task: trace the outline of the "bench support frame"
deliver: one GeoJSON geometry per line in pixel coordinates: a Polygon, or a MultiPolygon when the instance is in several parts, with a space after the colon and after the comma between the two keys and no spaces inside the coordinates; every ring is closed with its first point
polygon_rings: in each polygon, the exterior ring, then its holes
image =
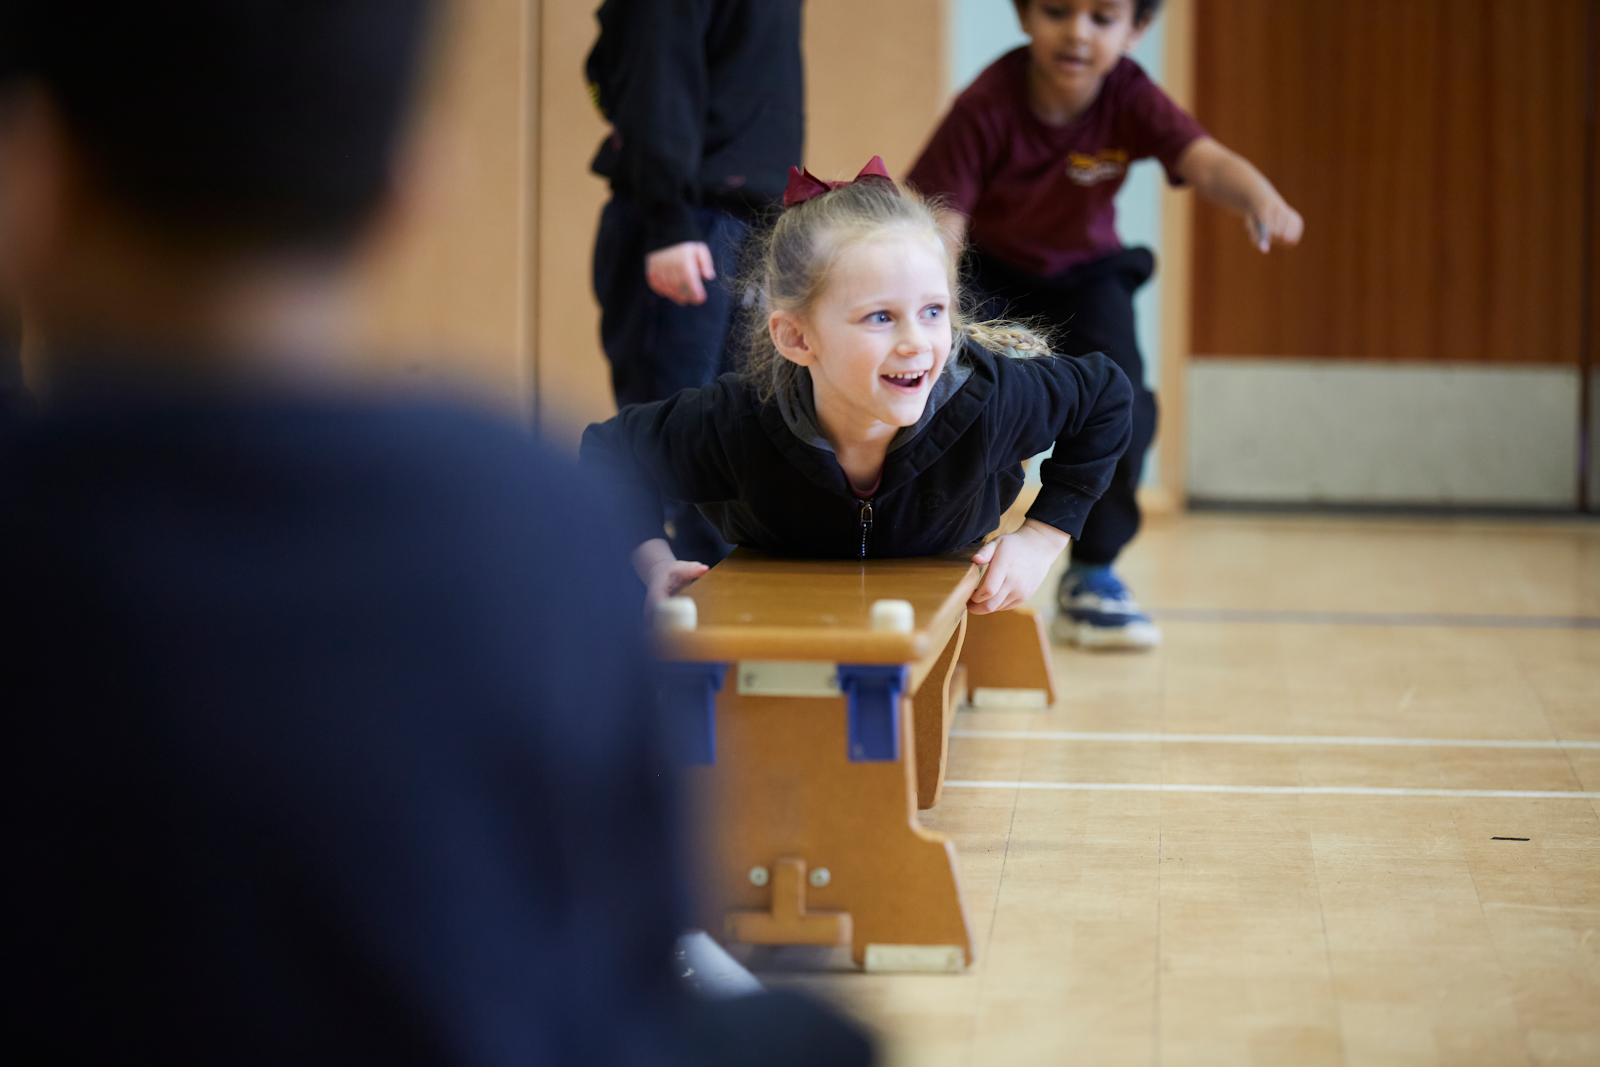
{"type": "Polygon", "coordinates": [[[913,694],[899,688],[885,708],[901,741],[893,758],[855,760],[849,677],[855,667],[840,666],[840,696],[793,696],[741,693],[738,686],[723,686],[716,698],[716,762],[690,768],[689,778],[704,830],[702,869],[708,872],[701,925],[739,940],[768,944],[850,944],[853,960],[865,964],[868,945],[952,946],[966,963],[972,960],[972,940],[962,901],[953,843],[917,824],[916,811],[924,779],[936,797],[948,733],[949,683],[965,627],[959,623],[942,654],[919,680],[901,665],[873,672],[880,682],[906,678],[920,682],[913,694]],[[820,867],[829,872],[820,885],[805,876],[820,867]],[[751,880],[754,867],[772,872],[770,879],[751,880]]]}

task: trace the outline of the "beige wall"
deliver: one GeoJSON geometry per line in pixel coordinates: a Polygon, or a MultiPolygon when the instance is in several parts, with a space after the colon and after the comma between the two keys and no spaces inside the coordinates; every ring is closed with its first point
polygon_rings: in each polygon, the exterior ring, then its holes
{"type": "MultiPolygon", "coordinates": [[[[497,399],[539,422],[549,438],[573,446],[582,426],[613,411],[589,278],[592,243],[606,186],[587,171],[589,159],[606,129],[584,90],[581,66],[596,32],[594,0],[456,0],[428,86],[412,149],[415,193],[363,268],[360,343],[376,353],[371,364],[387,376],[451,382],[497,399]]],[[[945,101],[946,20],[943,0],[809,0],[804,11],[808,87],[807,165],[826,176],[852,175],[874,154],[882,155],[893,174],[903,174],[928,135],[945,101]]]]}
{"type": "Polygon", "coordinates": [[[574,447],[583,425],[613,413],[606,368],[598,343],[598,316],[588,281],[591,243],[606,187],[586,166],[605,129],[587,98],[580,70],[595,29],[591,4],[534,0],[455,0],[447,17],[407,157],[410,174],[406,202],[361,269],[361,314],[355,336],[372,369],[391,379],[443,382],[512,408],[557,441],[574,447]]]}
{"type": "Polygon", "coordinates": [[[529,0],[461,0],[449,9],[405,161],[409,176],[398,212],[361,268],[361,319],[356,325],[358,343],[375,371],[401,379],[442,380],[491,396],[527,413],[531,399],[532,362],[525,321],[531,233],[527,205],[530,15],[534,9],[529,0]]]}
{"type": "Polygon", "coordinates": [[[445,383],[507,407],[541,426],[552,439],[574,447],[582,426],[613,412],[589,278],[590,247],[606,187],[586,167],[605,127],[587,99],[580,68],[596,26],[589,4],[532,0],[456,0],[447,15],[407,156],[409,195],[363,266],[357,342],[378,374],[395,379],[445,383]]]}
{"type": "Polygon", "coordinates": [[[946,0],[806,0],[804,45],[807,83],[806,166],[823,178],[853,177],[873,155],[881,155],[891,173],[898,178],[904,174],[928,138],[946,103],[948,6],[946,0]]]}

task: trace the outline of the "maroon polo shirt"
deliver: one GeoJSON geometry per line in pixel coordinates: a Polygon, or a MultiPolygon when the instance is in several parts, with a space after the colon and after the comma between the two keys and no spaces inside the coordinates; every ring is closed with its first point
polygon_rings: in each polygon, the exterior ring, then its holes
{"type": "Polygon", "coordinates": [[[1129,162],[1151,157],[1161,160],[1171,184],[1182,184],[1174,169],[1185,148],[1206,133],[1199,123],[1175,103],[1130,59],[1123,57],[1107,75],[1095,100],[1081,116],[1063,127],[1047,126],[1030,107],[1027,82],[1029,55],[1024,46],[999,58],[957,97],[909,175],[909,181],[925,195],[941,195],[970,218],[970,236],[977,245],[1013,267],[1047,277],[1119,249],[1113,198],[1123,183],[1129,162]]]}

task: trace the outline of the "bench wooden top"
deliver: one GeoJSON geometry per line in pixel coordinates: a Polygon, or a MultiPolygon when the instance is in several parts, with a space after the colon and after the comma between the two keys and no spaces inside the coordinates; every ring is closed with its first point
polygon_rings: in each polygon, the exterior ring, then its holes
{"type": "Polygon", "coordinates": [[[697,602],[697,630],[659,633],[658,650],[662,658],[679,661],[800,660],[854,663],[913,663],[938,656],[966,611],[965,605],[980,579],[980,569],[963,556],[856,561],[788,559],[740,548],[684,591],[697,602]],[[882,598],[909,600],[915,613],[912,633],[873,631],[870,626],[871,603],[882,598]]]}

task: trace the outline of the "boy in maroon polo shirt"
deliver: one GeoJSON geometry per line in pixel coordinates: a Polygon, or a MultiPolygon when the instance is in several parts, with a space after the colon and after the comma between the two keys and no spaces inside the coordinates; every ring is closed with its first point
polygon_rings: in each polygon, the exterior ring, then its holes
{"type": "Polygon", "coordinates": [[[1146,387],[1134,329],[1133,295],[1155,269],[1149,249],[1123,249],[1115,230],[1114,198],[1132,160],[1159,159],[1173,185],[1189,183],[1205,197],[1244,216],[1251,241],[1265,253],[1273,241],[1297,244],[1304,226],[1301,218],[1247,160],[1217,143],[1127,56],[1153,18],[1161,0],[1015,0],[1022,27],[1032,42],[997,59],[957,98],[908,177],[922,193],[946,198],[953,228],[971,238],[974,281],[990,299],[982,315],[1041,320],[1056,329],[1058,347],[1070,355],[1102,350],[1124,370],[1135,388],[1133,439],[1107,492],[1090,512],[1059,590],[1055,635],[1085,647],[1150,647],[1160,643],[1160,631],[1139,609],[1111,567],[1140,524],[1135,490],[1156,423],[1156,400],[1146,387]]]}

